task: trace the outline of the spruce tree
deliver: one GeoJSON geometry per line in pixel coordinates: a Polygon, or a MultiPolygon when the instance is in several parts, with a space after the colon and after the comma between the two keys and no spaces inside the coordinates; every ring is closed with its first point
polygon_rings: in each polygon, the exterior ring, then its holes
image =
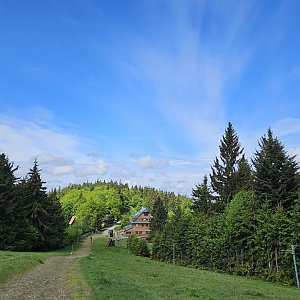
{"type": "Polygon", "coordinates": [[[13,162],[11,164],[6,156],[3,152],[0,156],[0,249],[5,250],[30,250],[32,247],[32,242],[35,237],[35,232],[24,215],[21,203],[21,199],[22,195],[19,188],[18,182],[18,178],[15,177],[14,172],[19,168],[13,166],[13,162]]]}
{"type": "Polygon", "coordinates": [[[295,160],[295,156],[289,156],[280,141],[275,137],[273,137],[273,132],[268,128],[267,136],[263,136],[259,142],[260,149],[256,152],[253,160],[253,164],[255,168],[254,175],[255,182],[254,185],[254,190],[261,204],[262,203],[266,202],[273,208],[282,205],[284,209],[289,209],[297,198],[297,193],[299,186],[299,184],[297,172],[299,168],[295,160]]]}
{"type": "Polygon", "coordinates": [[[193,205],[192,207],[194,212],[197,213],[208,213],[212,206],[212,203],[213,197],[211,193],[210,188],[208,185],[208,180],[206,175],[205,175],[202,183],[196,185],[195,189],[192,190],[193,201],[193,205]]]}
{"type": "Polygon", "coordinates": [[[158,232],[162,230],[166,222],[167,218],[167,211],[163,203],[162,199],[158,196],[155,201],[153,207],[152,214],[151,212],[153,219],[152,217],[150,225],[151,233],[151,237],[153,237],[154,236],[156,232],[158,232]]]}
{"type": "Polygon", "coordinates": [[[236,173],[240,155],[243,153],[243,148],[241,148],[238,137],[230,121],[225,131],[225,135],[222,136],[221,143],[219,147],[220,153],[220,160],[216,157],[214,164],[211,169],[212,169],[212,174],[210,175],[211,183],[213,190],[219,196],[216,198],[222,212],[229,202],[230,202],[234,195],[234,192],[237,190],[236,173]]]}
{"type": "Polygon", "coordinates": [[[48,207],[47,212],[50,217],[49,221],[50,225],[45,233],[46,234],[47,246],[48,249],[56,249],[62,247],[65,239],[65,232],[67,224],[67,223],[63,215],[61,205],[58,198],[56,189],[55,189],[48,194],[48,207]]]}
{"type": "Polygon", "coordinates": [[[252,171],[250,166],[247,160],[244,155],[243,155],[241,159],[239,160],[238,165],[237,172],[235,173],[236,179],[236,181],[235,179],[237,191],[236,189],[235,194],[239,192],[240,191],[252,191],[253,189],[254,181],[252,171]]]}
{"type": "Polygon", "coordinates": [[[2,153],[0,156],[0,220],[0,249],[5,250],[12,250],[15,248],[16,230],[15,222],[17,210],[17,196],[15,184],[17,180],[13,173],[19,168],[14,168],[13,163],[10,163],[7,157],[2,153]]]}
{"type": "Polygon", "coordinates": [[[32,169],[31,168],[28,174],[28,178],[25,180],[24,187],[24,205],[27,217],[30,221],[32,225],[38,233],[38,237],[35,242],[34,249],[37,250],[47,250],[46,232],[50,230],[51,222],[51,216],[48,211],[49,209],[49,205],[45,187],[42,185],[46,182],[42,182],[40,175],[40,171],[38,167],[38,163],[35,159],[32,169]]]}

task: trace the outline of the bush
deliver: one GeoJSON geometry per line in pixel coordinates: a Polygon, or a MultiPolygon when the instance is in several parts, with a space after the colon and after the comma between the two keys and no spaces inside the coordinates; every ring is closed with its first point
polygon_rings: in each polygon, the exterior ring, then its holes
{"type": "Polygon", "coordinates": [[[69,226],[66,230],[66,245],[69,245],[75,242],[76,241],[78,241],[83,233],[82,227],[81,225],[77,223],[78,224],[74,223],[76,224],[69,226]]]}
{"type": "Polygon", "coordinates": [[[134,236],[130,236],[128,240],[129,244],[130,252],[138,256],[150,257],[150,252],[147,243],[145,239],[140,239],[137,237],[133,235],[134,236]]]}

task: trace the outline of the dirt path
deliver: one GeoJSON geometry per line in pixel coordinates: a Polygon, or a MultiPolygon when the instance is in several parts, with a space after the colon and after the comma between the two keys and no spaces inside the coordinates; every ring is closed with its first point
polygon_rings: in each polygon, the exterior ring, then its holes
{"type": "MultiPolygon", "coordinates": [[[[49,258],[45,262],[19,277],[15,277],[4,284],[0,285],[0,300],[48,300],[71,299],[88,299],[89,289],[81,277],[79,266],[79,261],[81,257],[88,256],[90,248],[90,238],[88,237],[84,242],[81,248],[69,256],[58,256],[49,258]]],[[[94,238],[100,236],[99,234],[92,237],[94,238]]]]}

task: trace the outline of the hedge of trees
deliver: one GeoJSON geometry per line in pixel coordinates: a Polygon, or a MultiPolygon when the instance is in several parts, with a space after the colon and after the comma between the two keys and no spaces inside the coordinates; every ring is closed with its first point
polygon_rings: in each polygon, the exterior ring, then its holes
{"type": "Polygon", "coordinates": [[[0,156],[0,249],[4,250],[27,251],[31,250],[35,251],[40,250],[57,249],[64,245],[66,222],[63,216],[59,200],[55,190],[47,193],[40,176],[40,172],[36,159],[27,177],[21,180],[14,175],[15,171],[19,168],[12,164],[3,152],[0,156]]]}
{"type": "MultiPolygon", "coordinates": [[[[251,161],[252,167],[247,161],[231,123],[230,122],[220,143],[220,158],[215,158],[210,177],[212,183],[209,187],[207,175],[193,190],[193,210],[189,213],[183,211],[179,206],[172,215],[160,222],[160,229],[153,232],[153,248],[152,257],[159,260],[172,262],[173,258],[173,246],[175,250],[177,264],[212,270],[216,270],[233,274],[257,277],[272,281],[288,284],[294,284],[295,278],[291,254],[287,250],[291,249],[291,244],[300,244],[300,203],[298,166],[294,157],[288,155],[280,141],[275,137],[271,129],[259,140],[259,147],[251,161]]],[[[152,221],[157,224],[156,215],[152,221]]]]}

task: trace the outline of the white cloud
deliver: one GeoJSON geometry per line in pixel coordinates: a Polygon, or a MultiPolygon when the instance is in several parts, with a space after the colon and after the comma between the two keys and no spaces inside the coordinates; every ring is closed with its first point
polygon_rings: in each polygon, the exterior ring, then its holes
{"type": "Polygon", "coordinates": [[[69,165],[73,164],[73,160],[62,157],[55,156],[48,153],[41,153],[36,156],[37,160],[38,160],[39,164],[44,165],[50,164],[51,165],[62,166],[69,165]]]}
{"type": "Polygon", "coordinates": [[[296,133],[300,133],[300,119],[291,118],[287,118],[278,122],[273,126],[272,130],[274,130],[275,135],[282,136],[283,136],[296,133]]]}
{"type": "Polygon", "coordinates": [[[159,169],[167,167],[169,165],[169,161],[167,160],[157,160],[153,158],[150,156],[143,156],[145,157],[140,157],[137,162],[138,162],[138,165],[142,168],[154,168],[159,169]]]}
{"type": "Polygon", "coordinates": [[[59,165],[61,166],[57,166],[53,167],[51,171],[50,172],[51,174],[55,176],[56,175],[58,176],[68,174],[72,174],[74,171],[73,167],[69,165],[59,165]]]}
{"type": "Polygon", "coordinates": [[[108,169],[106,162],[102,160],[97,160],[95,163],[91,164],[81,165],[80,167],[78,166],[76,170],[76,175],[81,177],[90,176],[99,176],[103,175],[107,173],[108,169]]]}

